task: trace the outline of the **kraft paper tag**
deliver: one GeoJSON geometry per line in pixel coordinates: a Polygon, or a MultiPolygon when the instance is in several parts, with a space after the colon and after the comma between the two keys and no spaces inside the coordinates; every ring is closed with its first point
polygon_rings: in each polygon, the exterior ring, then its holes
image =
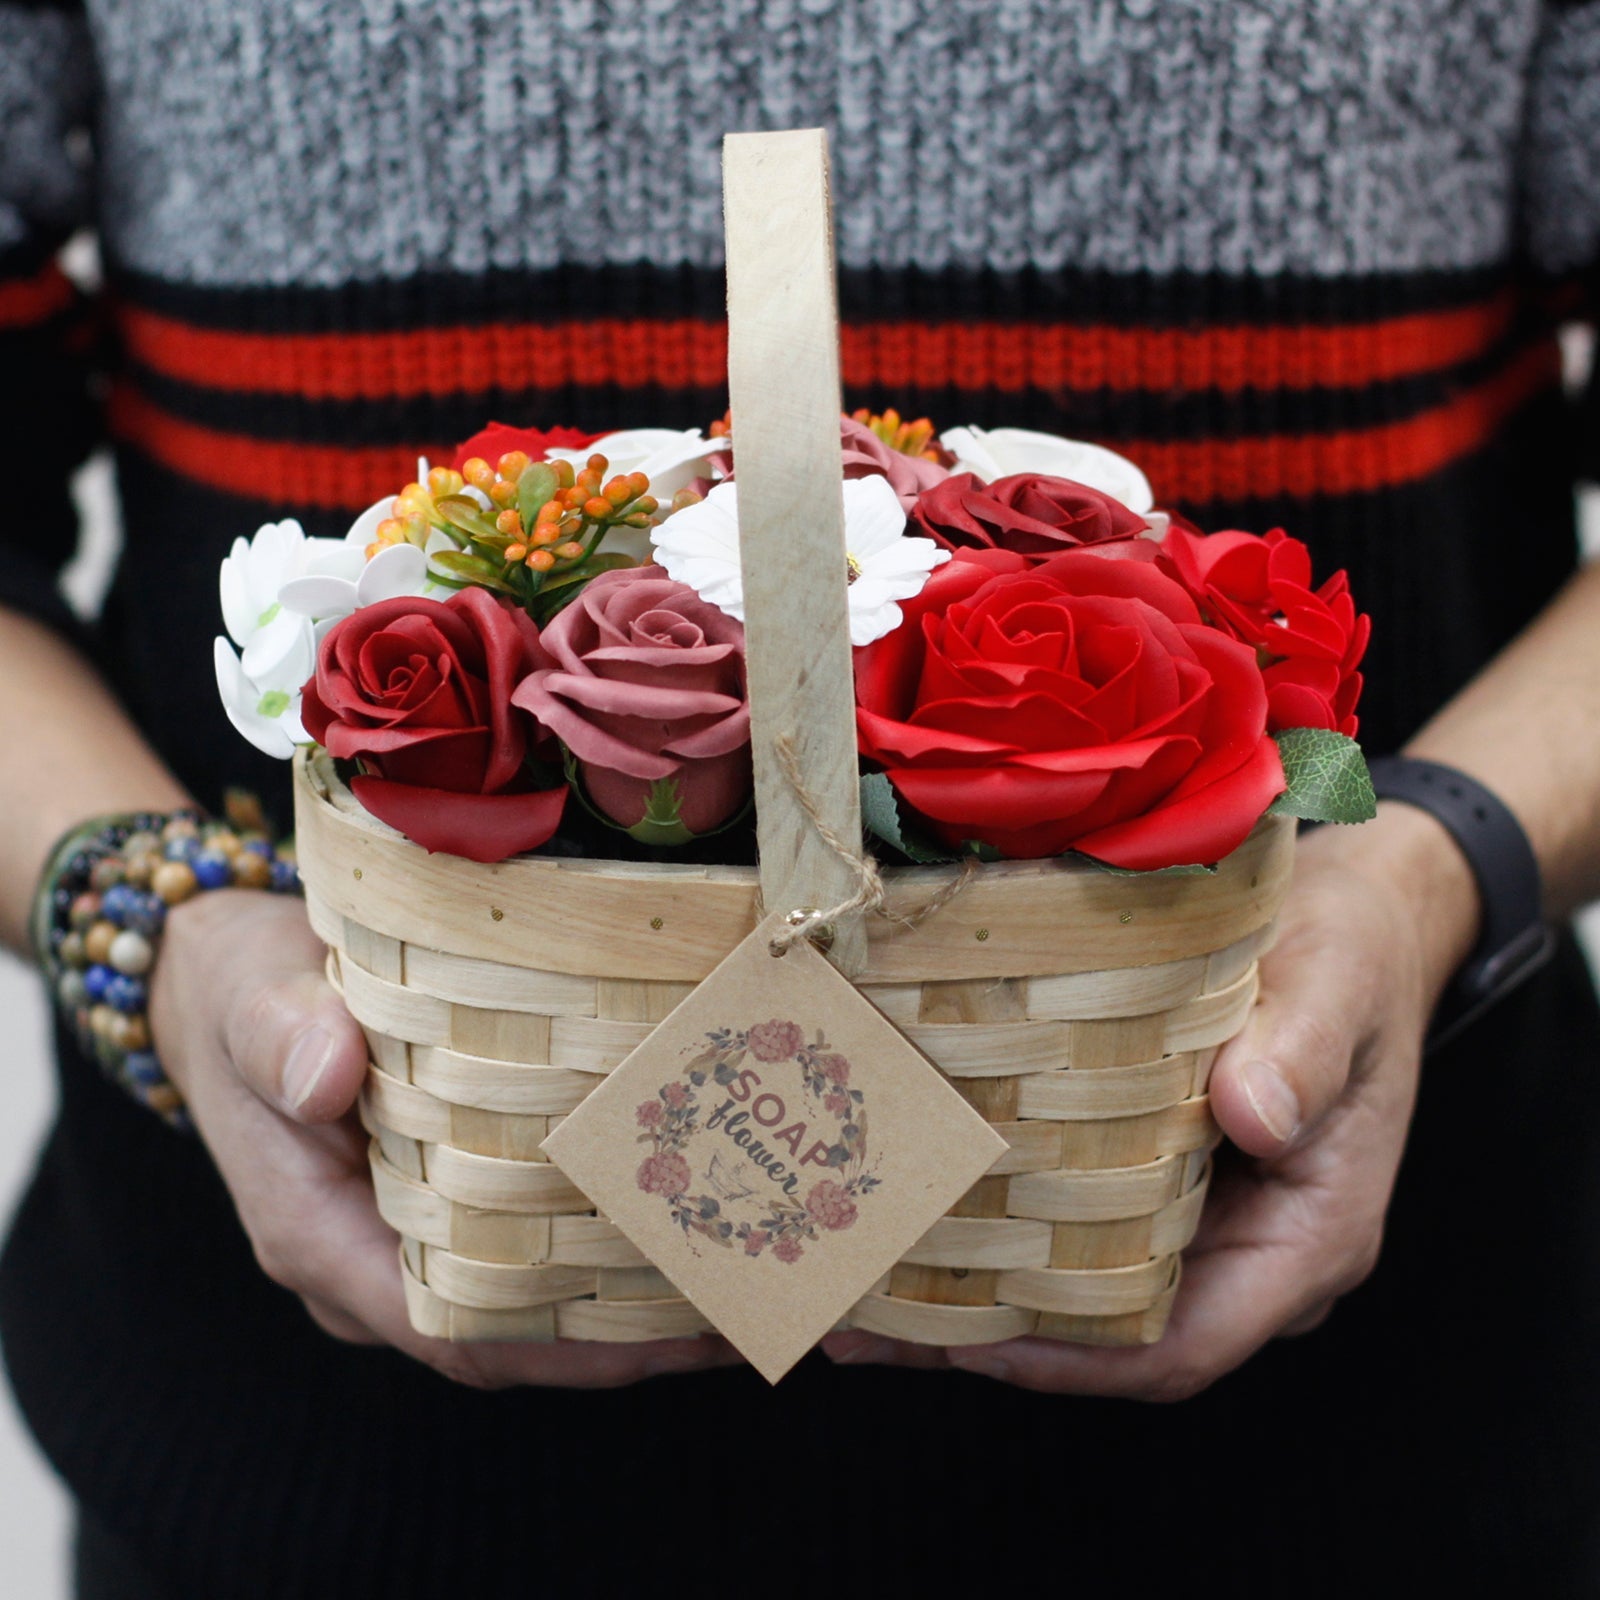
{"type": "Polygon", "coordinates": [[[926,1057],[806,941],[771,954],[775,917],[752,934],[552,1132],[542,1147],[550,1158],[770,1382],[775,1382],[831,1328],[1008,1148],[1005,1142],[955,1091],[926,1057]]]}

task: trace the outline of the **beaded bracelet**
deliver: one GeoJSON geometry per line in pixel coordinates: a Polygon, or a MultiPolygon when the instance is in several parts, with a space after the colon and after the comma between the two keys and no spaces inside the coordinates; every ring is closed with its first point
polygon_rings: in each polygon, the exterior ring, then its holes
{"type": "Polygon", "coordinates": [[[174,1127],[190,1127],[181,1094],[165,1074],[152,1047],[148,1016],[148,981],[169,909],[200,892],[234,886],[297,894],[300,884],[290,850],[276,848],[268,837],[254,799],[236,792],[229,794],[229,822],[218,821],[195,809],[102,817],[71,830],[53,850],[33,906],[33,943],[57,1004],[73,1027],[80,1046],[112,1080],[174,1127]]]}

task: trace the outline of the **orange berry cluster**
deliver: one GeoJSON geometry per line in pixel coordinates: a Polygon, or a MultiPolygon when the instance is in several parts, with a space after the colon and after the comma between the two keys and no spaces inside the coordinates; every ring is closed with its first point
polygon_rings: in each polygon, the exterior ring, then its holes
{"type": "Polygon", "coordinates": [[[937,430],[931,420],[925,417],[912,421],[904,421],[898,412],[892,408],[879,415],[864,408],[853,412],[853,420],[865,425],[882,441],[897,452],[916,458],[937,462],[947,462],[949,458],[942,454],[935,442],[937,430]]]}
{"type": "Polygon", "coordinates": [[[599,527],[647,527],[659,508],[646,475],[638,472],[606,478],[607,457],[593,454],[580,473],[567,461],[532,463],[523,452],[513,450],[493,465],[477,456],[464,463],[464,481],[489,498],[496,509],[494,529],[505,541],[501,553],[508,564],[521,563],[536,572],[549,572],[559,564],[580,561],[593,551],[595,539],[583,537],[599,527]],[[530,527],[526,512],[538,501],[530,527]]]}
{"type": "Polygon", "coordinates": [[[448,468],[433,468],[427,475],[427,483],[414,482],[406,486],[394,500],[390,517],[378,524],[373,541],[365,547],[365,555],[369,560],[386,547],[407,542],[425,550],[431,531],[447,526],[437,507],[437,500],[461,493],[465,483],[462,475],[448,468]]]}

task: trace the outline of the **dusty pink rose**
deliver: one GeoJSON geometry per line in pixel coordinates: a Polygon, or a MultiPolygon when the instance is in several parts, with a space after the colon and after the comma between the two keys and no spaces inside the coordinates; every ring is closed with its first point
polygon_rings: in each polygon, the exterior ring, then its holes
{"type": "Polygon", "coordinates": [[[595,579],[545,628],[540,640],[554,664],[524,677],[511,698],[560,738],[575,759],[592,804],[623,828],[643,823],[653,788],[670,780],[677,788],[678,819],[691,835],[707,832],[725,822],[746,803],[752,784],[743,625],[653,565],[607,572],[595,579]]]}
{"type": "Polygon", "coordinates": [[[791,1021],[774,1020],[751,1027],[747,1035],[749,1051],[760,1061],[774,1063],[792,1059],[804,1045],[804,1035],[799,1026],[791,1021]]]}
{"type": "Polygon", "coordinates": [[[833,1115],[843,1117],[849,1109],[849,1101],[843,1093],[834,1091],[827,1094],[824,1099],[824,1108],[833,1115]]]}
{"type": "Polygon", "coordinates": [[[816,1064],[826,1078],[835,1085],[842,1087],[848,1084],[850,1073],[850,1061],[840,1054],[833,1053],[818,1057],[816,1064]]]}
{"type": "Polygon", "coordinates": [[[806,1211],[819,1226],[831,1231],[839,1231],[850,1228],[858,1218],[857,1206],[844,1187],[833,1180],[822,1180],[816,1184],[807,1196],[805,1202],[806,1211]]]}
{"type": "Polygon", "coordinates": [[[636,1111],[636,1119],[639,1126],[647,1128],[655,1127],[663,1118],[663,1106],[659,1100],[649,1100],[640,1104],[636,1111]]]}
{"type": "Polygon", "coordinates": [[[909,514],[922,493],[950,477],[949,469],[935,463],[897,451],[880,438],[865,424],[847,416],[841,418],[841,438],[845,480],[875,475],[884,476],[895,491],[903,509],[909,514]]]}
{"type": "Polygon", "coordinates": [[[641,1163],[637,1173],[637,1186],[644,1192],[669,1197],[684,1192],[690,1183],[690,1172],[687,1161],[678,1152],[668,1151],[654,1154],[641,1163]]]}
{"type": "Polygon", "coordinates": [[[748,1235],[745,1241],[745,1251],[748,1256],[758,1256],[767,1243],[770,1236],[766,1230],[755,1230],[748,1235]]]}
{"type": "Polygon", "coordinates": [[[680,1083],[675,1082],[666,1086],[661,1092],[666,1104],[675,1109],[683,1107],[688,1102],[688,1090],[680,1083]]]}
{"type": "Polygon", "coordinates": [[[799,1242],[791,1237],[782,1237],[773,1245],[773,1253],[776,1258],[787,1264],[792,1264],[800,1259],[804,1252],[799,1242]]]}

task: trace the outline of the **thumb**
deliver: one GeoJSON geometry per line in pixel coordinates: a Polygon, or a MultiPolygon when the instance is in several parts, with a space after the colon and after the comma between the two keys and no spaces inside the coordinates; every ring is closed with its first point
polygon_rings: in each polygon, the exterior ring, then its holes
{"type": "Polygon", "coordinates": [[[1332,1108],[1347,1086],[1363,1011],[1340,978],[1338,957],[1314,940],[1282,945],[1262,964],[1262,997],[1240,1034],[1220,1054],[1214,1066],[1209,1089],[1212,1111],[1226,1136],[1247,1154],[1271,1158],[1286,1152],[1332,1108]]]}
{"type": "Polygon", "coordinates": [[[268,1103],[299,1123],[316,1124],[337,1120],[353,1107],[367,1072],[368,1048],[362,1031],[320,972],[302,970],[263,973],[245,981],[228,1010],[223,1037],[228,1053],[244,1082],[268,1103]]]}

